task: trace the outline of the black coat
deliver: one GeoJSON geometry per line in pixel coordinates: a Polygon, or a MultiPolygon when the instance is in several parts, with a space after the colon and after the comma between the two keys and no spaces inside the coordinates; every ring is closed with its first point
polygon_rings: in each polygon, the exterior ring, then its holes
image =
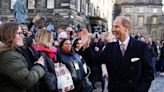
{"type": "Polygon", "coordinates": [[[35,51],[35,57],[40,58],[38,57],[43,56],[45,62],[45,66],[44,66],[46,74],[45,72],[45,76],[44,74],[43,78],[41,78],[39,82],[39,86],[40,92],[58,92],[57,89],[58,91],[57,86],[57,78],[55,72],[54,64],[53,60],[49,57],[42,51],[35,51]]]}
{"type": "Polygon", "coordinates": [[[92,67],[92,66],[94,62],[94,55],[95,57],[94,52],[91,46],[89,47],[84,50],[83,49],[82,47],[77,53],[81,55],[86,62],[87,66],[92,67]]]}
{"type": "Polygon", "coordinates": [[[160,59],[164,59],[164,46],[162,46],[161,50],[160,59]]]}
{"type": "Polygon", "coordinates": [[[157,57],[158,55],[157,46],[154,44],[150,46],[150,49],[151,57],[157,57]]]}
{"type": "Polygon", "coordinates": [[[148,90],[151,84],[151,82],[154,78],[153,71],[150,61],[151,61],[150,54],[148,47],[146,44],[131,37],[126,51],[124,57],[122,57],[120,48],[118,40],[117,42],[110,43],[108,44],[107,45],[104,51],[101,56],[100,60],[103,61],[105,61],[107,67],[109,78],[109,83],[108,88],[110,92],[148,92],[148,90]],[[133,62],[134,58],[138,58],[138,60],[134,61],[133,62]]]}

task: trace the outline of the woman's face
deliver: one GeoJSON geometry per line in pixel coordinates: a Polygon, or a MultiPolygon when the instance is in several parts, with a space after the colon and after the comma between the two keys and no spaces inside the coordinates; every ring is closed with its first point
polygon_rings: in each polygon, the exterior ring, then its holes
{"type": "Polygon", "coordinates": [[[76,47],[74,48],[80,49],[82,46],[82,40],[78,40],[76,44],[76,47]]]}
{"type": "Polygon", "coordinates": [[[17,31],[15,35],[15,40],[14,38],[15,44],[17,44],[19,46],[23,46],[24,45],[23,42],[24,36],[20,26],[19,26],[17,31]]]}
{"type": "Polygon", "coordinates": [[[21,28],[25,35],[26,34],[28,33],[28,28],[25,26],[24,26],[21,28]]]}
{"type": "Polygon", "coordinates": [[[72,46],[72,45],[70,40],[66,40],[63,44],[62,49],[64,51],[67,53],[71,52],[72,46]]]}

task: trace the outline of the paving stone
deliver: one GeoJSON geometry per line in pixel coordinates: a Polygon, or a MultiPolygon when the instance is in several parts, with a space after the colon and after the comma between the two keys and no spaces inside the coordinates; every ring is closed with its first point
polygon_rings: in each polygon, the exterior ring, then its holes
{"type": "MultiPolygon", "coordinates": [[[[164,75],[157,75],[153,81],[152,82],[151,86],[149,90],[149,92],[164,92],[164,75]]],[[[93,92],[101,92],[101,82],[97,82],[96,84],[95,82],[96,89],[93,90],[93,92]]]]}
{"type": "Polygon", "coordinates": [[[153,81],[151,86],[149,90],[149,92],[164,92],[164,76],[158,75],[157,75],[153,81]]]}

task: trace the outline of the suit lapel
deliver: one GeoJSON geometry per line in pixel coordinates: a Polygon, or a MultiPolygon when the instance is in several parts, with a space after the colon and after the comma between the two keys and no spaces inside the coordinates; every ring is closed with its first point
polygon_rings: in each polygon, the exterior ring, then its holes
{"type": "Polygon", "coordinates": [[[119,43],[118,41],[116,42],[113,48],[114,51],[112,52],[114,53],[113,56],[114,58],[115,56],[115,63],[114,61],[115,64],[122,63],[126,63],[128,60],[127,59],[132,56],[130,55],[134,52],[131,51],[133,51],[134,43],[134,38],[130,37],[130,38],[127,49],[126,49],[124,57],[122,57],[122,56],[119,43]]]}

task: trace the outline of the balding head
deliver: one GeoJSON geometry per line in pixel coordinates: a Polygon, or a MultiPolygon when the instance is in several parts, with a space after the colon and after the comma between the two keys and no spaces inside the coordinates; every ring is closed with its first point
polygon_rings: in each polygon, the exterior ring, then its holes
{"type": "Polygon", "coordinates": [[[65,30],[71,32],[69,31],[73,31],[72,27],[67,27],[65,30]]]}
{"type": "Polygon", "coordinates": [[[121,24],[125,27],[127,27],[130,31],[130,23],[129,19],[125,16],[117,16],[116,19],[120,19],[121,20],[121,24]]]}
{"type": "Polygon", "coordinates": [[[113,22],[112,32],[113,32],[116,38],[123,42],[124,41],[126,40],[129,35],[130,25],[130,23],[128,19],[126,18],[128,17],[123,16],[120,16],[116,17],[116,18],[113,22]]]}

